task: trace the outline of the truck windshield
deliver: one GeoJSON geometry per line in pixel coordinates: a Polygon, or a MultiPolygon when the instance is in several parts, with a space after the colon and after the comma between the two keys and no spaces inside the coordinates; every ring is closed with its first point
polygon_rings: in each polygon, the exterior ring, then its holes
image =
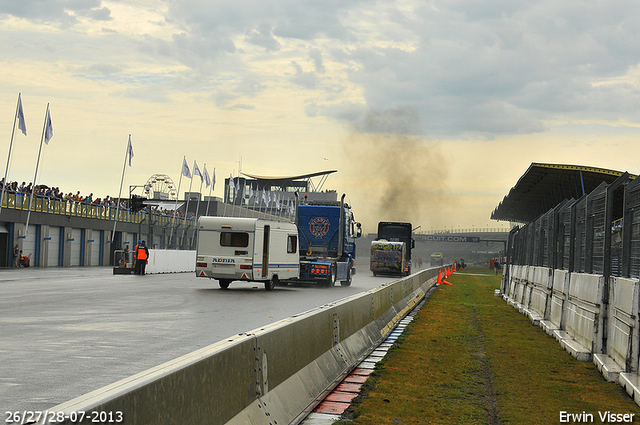
{"type": "Polygon", "coordinates": [[[411,237],[411,228],[402,226],[392,225],[387,225],[385,226],[381,226],[379,229],[380,236],[405,238],[411,237]]]}
{"type": "Polygon", "coordinates": [[[220,237],[220,246],[241,247],[248,247],[249,241],[249,237],[248,233],[223,232],[221,232],[220,237]]]}

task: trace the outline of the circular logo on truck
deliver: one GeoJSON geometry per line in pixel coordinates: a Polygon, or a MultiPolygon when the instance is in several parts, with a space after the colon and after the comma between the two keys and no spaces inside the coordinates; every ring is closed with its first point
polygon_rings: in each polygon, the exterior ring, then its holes
{"type": "Polygon", "coordinates": [[[313,219],[310,223],[310,230],[313,235],[317,237],[322,237],[328,233],[329,227],[329,221],[322,217],[318,217],[313,219]]]}

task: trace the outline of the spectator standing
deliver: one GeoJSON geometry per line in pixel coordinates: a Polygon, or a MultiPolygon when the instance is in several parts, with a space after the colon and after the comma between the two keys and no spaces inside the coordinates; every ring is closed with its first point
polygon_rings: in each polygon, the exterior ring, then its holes
{"type": "Polygon", "coordinates": [[[134,253],[136,258],[136,261],[134,270],[134,274],[140,275],[144,275],[149,255],[148,250],[146,243],[143,239],[142,241],[138,241],[138,243],[134,249],[134,253]]]}
{"type": "Polygon", "coordinates": [[[21,267],[20,266],[20,251],[19,246],[20,245],[16,244],[12,251],[13,261],[13,266],[17,268],[21,267]]]}

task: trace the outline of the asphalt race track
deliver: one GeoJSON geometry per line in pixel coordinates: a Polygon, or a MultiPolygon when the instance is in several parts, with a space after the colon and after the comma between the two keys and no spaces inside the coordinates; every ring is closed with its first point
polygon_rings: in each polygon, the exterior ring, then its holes
{"type": "Polygon", "coordinates": [[[227,290],[220,290],[216,281],[197,277],[191,273],[151,275],[113,275],[111,267],[5,269],[0,272],[0,412],[21,411],[43,411],[61,403],[236,334],[249,331],[293,315],[370,289],[395,279],[371,276],[367,258],[358,262],[358,271],[350,287],[321,288],[309,285],[292,285],[267,292],[263,284],[233,282],[227,290]]]}

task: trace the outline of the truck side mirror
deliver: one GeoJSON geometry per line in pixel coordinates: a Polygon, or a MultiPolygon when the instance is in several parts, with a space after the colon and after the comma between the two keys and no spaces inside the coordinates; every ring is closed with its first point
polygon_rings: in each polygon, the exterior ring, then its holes
{"type": "Polygon", "coordinates": [[[360,238],[362,236],[362,232],[361,223],[357,223],[356,226],[357,227],[356,234],[356,238],[360,238]]]}
{"type": "Polygon", "coordinates": [[[415,241],[413,238],[411,241],[411,247],[414,248],[415,248],[415,241]]]}

